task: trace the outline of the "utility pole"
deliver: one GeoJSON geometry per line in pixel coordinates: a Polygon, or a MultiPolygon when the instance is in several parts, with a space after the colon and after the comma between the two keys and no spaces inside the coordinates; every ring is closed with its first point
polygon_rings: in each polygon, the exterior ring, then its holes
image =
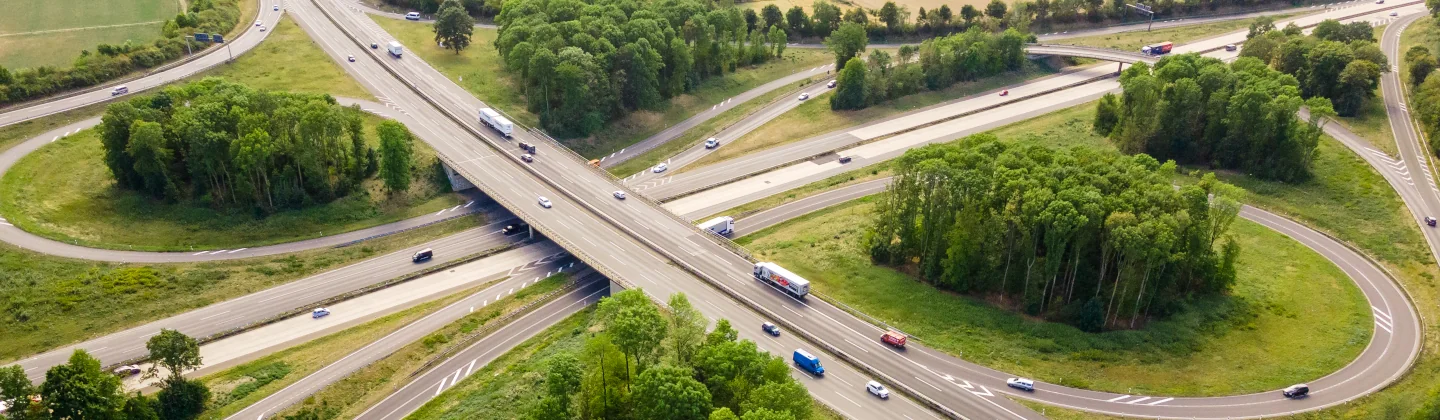
{"type": "Polygon", "coordinates": [[[1147,23],[1147,33],[1151,30],[1153,23],[1155,15],[1151,7],[1140,3],[1135,3],[1133,4],[1126,4],[1127,7],[1134,9],[1140,13],[1145,14],[1149,16],[1149,23],[1147,23]]]}

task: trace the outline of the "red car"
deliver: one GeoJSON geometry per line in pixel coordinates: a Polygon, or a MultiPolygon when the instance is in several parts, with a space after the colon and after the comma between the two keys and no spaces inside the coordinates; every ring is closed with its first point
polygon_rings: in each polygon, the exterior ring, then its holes
{"type": "Polygon", "coordinates": [[[888,331],[881,337],[881,341],[886,344],[894,347],[904,349],[907,340],[907,336],[901,333],[894,331],[888,331]]]}

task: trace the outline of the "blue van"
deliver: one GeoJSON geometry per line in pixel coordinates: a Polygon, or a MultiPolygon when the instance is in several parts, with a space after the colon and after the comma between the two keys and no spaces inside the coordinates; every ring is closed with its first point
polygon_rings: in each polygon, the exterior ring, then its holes
{"type": "Polygon", "coordinates": [[[802,349],[795,349],[793,356],[793,360],[798,368],[816,376],[823,376],[824,369],[818,358],[802,349]]]}

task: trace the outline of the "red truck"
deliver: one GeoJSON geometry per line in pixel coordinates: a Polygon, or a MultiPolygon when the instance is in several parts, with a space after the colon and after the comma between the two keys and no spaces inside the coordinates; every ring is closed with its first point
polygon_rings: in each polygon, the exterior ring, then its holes
{"type": "Polygon", "coordinates": [[[901,333],[894,331],[888,331],[881,336],[881,341],[886,344],[897,348],[904,349],[907,340],[907,336],[901,333]]]}
{"type": "Polygon", "coordinates": [[[1161,55],[1170,53],[1173,48],[1173,42],[1164,42],[1161,43],[1145,46],[1141,49],[1142,53],[1149,55],[1161,55]]]}

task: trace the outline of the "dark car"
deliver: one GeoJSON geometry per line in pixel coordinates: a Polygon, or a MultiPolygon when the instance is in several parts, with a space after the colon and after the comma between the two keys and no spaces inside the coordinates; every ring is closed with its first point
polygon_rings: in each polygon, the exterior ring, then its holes
{"type": "Polygon", "coordinates": [[[370,44],[370,46],[372,49],[378,49],[378,43],[374,43],[370,44]]]}
{"type": "Polygon", "coordinates": [[[432,249],[427,248],[422,250],[415,253],[412,257],[412,262],[417,263],[427,261],[433,258],[433,253],[432,249]]]}
{"type": "Polygon", "coordinates": [[[519,223],[515,224],[509,225],[502,229],[502,233],[507,236],[522,232],[527,230],[529,226],[525,223],[519,223]]]}
{"type": "Polygon", "coordinates": [[[769,334],[773,336],[779,336],[780,332],[779,328],[775,325],[768,322],[762,323],[762,330],[769,334]]]}
{"type": "Polygon", "coordinates": [[[1309,389],[1307,385],[1303,384],[1296,384],[1298,385],[1293,385],[1282,390],[1282,395],[1288,398],[1299,398],[1308,395],[1309,389]]]}
{"type": "Polygon", "coordinates": [[[1428,226],[1435,227],[1437,226],[1437,219],[1433,217],[1428,216],[1424,218],[1425,222],[1428,226]]]}
{"type": "Polygon", "coordinates": [[[852,157],[850,156],[843,156],[839,157],[838,162],[842,164],[848,163],[852,161],[852,157]]]}

